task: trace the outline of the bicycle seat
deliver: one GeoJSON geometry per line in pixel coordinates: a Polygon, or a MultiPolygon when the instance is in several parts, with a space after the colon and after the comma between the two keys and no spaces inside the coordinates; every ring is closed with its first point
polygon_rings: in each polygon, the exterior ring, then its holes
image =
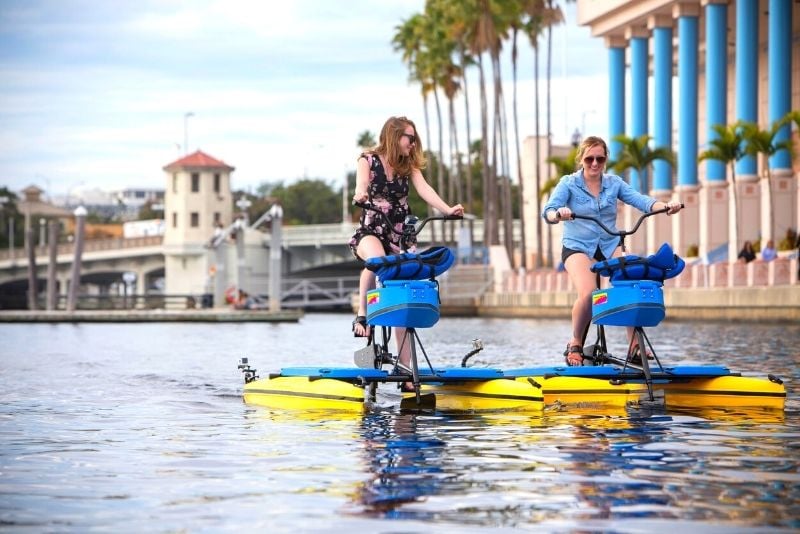
{"type": "Polygon", "coordinates": [[[623,280],[649,280],[661,282],[679,275],[685,267],[685,261],[675,254],[670,244],[664,243],[655,254],[645,257],[629,255],[595,263],[591,268],[592,272],[598,273],[602,276],[609,277],[612,282],[623,280]]]}
{"type": "Polygon", "coordinates": [[[376,273],[377,277],[383,282],[391,280],[418,280],[433,279],[446,271],[453,265],[455,257],[448,247],[436,246],[419,253],[404,253],[371,258],[364,262],[365,268],[376,273]]]}

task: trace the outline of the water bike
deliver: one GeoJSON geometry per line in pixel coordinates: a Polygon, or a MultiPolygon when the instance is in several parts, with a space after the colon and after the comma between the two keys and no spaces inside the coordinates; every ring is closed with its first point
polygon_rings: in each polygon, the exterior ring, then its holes
{"type": "MultiPolygon", "coordinates": [[[[662,288],[665,280],[679,276],[686,264],[665,242],[656,253],[647,257],[627,255],[596,263],[591,268],[597,278],[597,289],[591,294],[592,318],[597,334],[594,343],[586,344],[590,324],[583,335],[583,365],[576,367],[523,368],[503,371],[506,376],[516,376],[518,380],[533,381],[542,387],[546,404],[579,404],[664,406],[678,408],[755,408],[784,409],[786,393],[782,380],[772,375],[762,378],[743,376],[719,365],[681,365],[671,366],[663,364],[645,331],[645,327],[656,327],[666,315],[662,288]],[[605,326],[621,326],[631,328],[632,333],[626,353],[622,358],[608,352],[605,326]],[[601,288],[601,276],[610,279],[610,288],[601,288]]],[[[646,218],[668,212],[667,208],[643,214],[631,230],[612,230],[595,217],[573,214],[572,218],[592,221],[608,234],[618,237],[622,252],[626,252],[625,237],[636,232],[646,218]]]]}
{"type": "MultiPolygon", "coordinates": [[[[367,260],[366,267],[377,273],[378,286],[367,294],[367,322],[372,328],[366,346],[355,353],[356,367],[287,367],[260,380],[244,359],[239,366],[245,375],[244,401],[276,408],[362,410],[375,403],[378,387],[412,382],[414,392],[402,393],[400,408],[434,408],[444,410],[542,410],[544,406],[605,411],[634,405],[694,409],[784,409],[786,394],[782,380],[770,374],[767,378],[747,377],[719,365],[663,365],[644,328],[657,326],[665,316],[662,284],[681,273],[685,264],[666,244],[648,258],[630,255],[594,264],[598,289],[592,293],[592,322],[597,330],[597,339],[592,344],[585,344],[589,329],[584,333],[583,367],[548,366],[508,369],[468,367],[468,359],[484,348],[478,339],[462,360],[461,367],[433,367],[416,330],[433,327],[439,318],[439,295],[436,279],[454,263],[451,251],[437,246],[418,254],[406,253],[367,260]],[[605,326],[627,326],[634,330],[626,355],[618,357],[608,351],[605,326]],[[408,365],[403,365],[389,347],[393,327],[403,327],[401,348],[407,344],[411,355],[408,365]],[[611,287],[601,289],[600,276],[609,278],[611,287]],[[420,353],[426,365],[420,367],[420,353]]],[[[645,218],[667,211],[661,210],[642,215],[631,231],[614,231],[592,217],[574,216],[594,221],[605,231],[619,237],[621,249],[625,252],[625,237],[637,231],[645,218]]],[[[452,219],[439,216],[420,220],[410,217],[403,226],[404,246],[431,220],[452,219]]],[[[362,209],[375,209],[363,204],[362,209]]]]}
{"type": "Polygon", "coordinates": [[[453,253],[447,247],[435,246],[419,253],[408,251],[418,235],[428,222],[439,220],[460,220],[461,216],[432,216],[421,219],[409,214],[399,232],[383,212],[368,203],[356,203],[358,207],[375,213],[386,220],[388,226],[400,236],[402,253],[370,259],[364,262],[366,268],[376,273],[376,288],[367,292],[367,312],[366,321],[370,328],[365,347],[354,352],[355,367],[297,367],[283,368],[265,378],[259,378],[244,358],[239,365],[245,377],[244,402],[279,408],[302,409],[332,409],[361,411],[376,404],[379,385],[388,385],[400,394],[400,409],[428,409],[466,411],[495,410],[542,411],[545,406],[542,391],[536,384],[505,376],[502,370],[491,368],[467,368],[465,364],[468,358],[483,349],[482,343],[477,339],[462,360],[462,367],[434,367],[422,343],[418,330],[434,327],[440,316],[440,301],[437,277],[447,271],[454,263],[453,253]],[[390,346],[394,329],[399,333],[398,351],[394,354],[390,346]],[[408,355],[407,362],[402,361],[400,354],[408,355]],[[411,389],[403,388],[403,384],[412,384],[411,389]]]}

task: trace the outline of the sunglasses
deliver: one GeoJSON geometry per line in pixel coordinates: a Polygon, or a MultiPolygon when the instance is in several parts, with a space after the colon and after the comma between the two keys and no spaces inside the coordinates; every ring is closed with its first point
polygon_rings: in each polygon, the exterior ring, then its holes
{"type": "Polygon", "coordinates": [[[601,165],[605,163],[607,158],[604,156],[588,156],[583,159],[583,160],[587,165],[591,165],[595,162],[596,162],[601,165]]]}
{"type": "Polygon", "coordinates": [[[417,138],[414,134],[410,134],[404,133],[400,135],[407,137],[409,141],[409,143],[415,143],[417,138]]]}

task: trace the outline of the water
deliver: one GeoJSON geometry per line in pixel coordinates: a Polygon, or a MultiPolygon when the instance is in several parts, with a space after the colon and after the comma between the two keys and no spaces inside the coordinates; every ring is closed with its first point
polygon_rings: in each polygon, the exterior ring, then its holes
{"type": "MultiPolygon", "coordinates": [[[[758,532],[800,529],[800,326],[666,323],[650,334],[661,357],[671,363],[717,362],[752,375],[779,374],[790,391],[786,412],[630,412],[547,411],[544,415],[401,413],[389,407],[364,415],[317,413],[288,414],[242,404],[238,359],[246,355],[261,374],[290,365],[352,365],[352,351],[361,345],[349,335],[351,316],[315,313],[294,324],[114,324],[0,325],[0,529],[17,532],[162,531],[378,532],[519,530],[639,532],[643,531],[758,532]]],[[[519,366],[557,363],[570,329],[568,321],[443,318],[434,330],[420,333],[426,349],[438,365],[458,365],[472,337],[482,337],[487,349],[470,360],[477,365],[519,366]]]]}

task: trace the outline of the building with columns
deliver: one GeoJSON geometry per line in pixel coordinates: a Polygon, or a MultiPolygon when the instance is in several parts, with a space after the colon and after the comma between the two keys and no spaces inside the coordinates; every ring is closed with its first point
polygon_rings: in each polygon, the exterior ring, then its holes
{"type": "Polygon", "coordinates": [[[232,223],[232,197],[230,175],[235,168],[198,150],[165,166],[166,178],[165,203],[165,229],[163,245],[165,264],[165,293],[170,295],[177,294],[197,294],[210,292],[208,285],[209,277],[214,273],[213,262],[209,255],[208,244],[218,223],[226,227],[232,223]]]}
{"type": "MultiPolygon", "coordinates": [[[[698,156],[717,135],[713,125],[729,125],[741,120],[756,123],[764,130],[792,110],[800,110],[800,4],[795,0],[577,0],[578,24],[590,27],[593,36],[604,39],[608,51],[609,67],[608,139],[611,159],[615,159],[621,148],[612,139],[620,133],[632,138],[645,134],[652,136],[654,147],[670,147],[677,153],[677,169],[662,160],[653,165],[652,177],[631,172],[630,183],[639,190],[663,200],[682,200],[687,207],[677,218],[652,218],[647,231],[646,250],[653,251],[661,242],[670,241],[680,255],[696,244],[701,255],[727,245],[729,259],[734,260],[743,240],[775,239],[776,244],[789,229],[800,229],[799,157],[793,161],[788,151],[782,150],[765,161],[748,155],[735,163],[736,194],[739,208],[734,210],[730,166],[712,159],[698,163],[698,156]],[[737,210],[740,235],[735,235],[737,210]]],[[[788,125],[780,130],[777,140],[793,139],[796,148],[800,148],[797,132],[788,125]]],[[[626,213],[626,223],[635,214],[626,213]]]]}

